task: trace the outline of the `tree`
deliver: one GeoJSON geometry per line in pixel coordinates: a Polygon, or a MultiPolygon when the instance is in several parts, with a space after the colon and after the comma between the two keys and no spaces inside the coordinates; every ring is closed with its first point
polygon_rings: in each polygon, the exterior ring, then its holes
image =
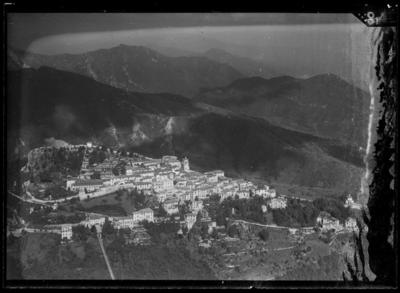
{"type": "Polygon", "coordinates": [[[70,199],[70,204],[75,204],[79,202],[79,200],[76,196],[75,198],[70,199]]]}
{"type": "Polygon", "coordinates": [[[103,236],[112,235],[115,231],[115,230],[110,221],[108,218],[106,218],[102,228],[102,232],[103,236]]]}
{"type": "Polygon", "coordinates": [[[201,237],[204,238],[202,239],[207,238],[208,234],[208,227],[207,223],[202,223],[201,228],[201,237]]]}
{"type": "Polygon", "coordinates": [[[101,173],[97,171],[95,171],[91,177],[93,179],[101,179],[101,173]]]}
{"type": "Polygon", "coordinates": [[[97,230],[95,226],[93,225],[92,227],[91,225],[90,232],[95,235],[97,234],[97,230]]]}
{"type": "Polygon", "coordinates": [[[88,237],[89,231],[89,229],[81,225],[77,225],[79,226],[73,226],[72,229],[73,234],[73,238],[79,241],[86,241],[88,237]]]}
{"type": "Polygon", "coordinates": [[[217,239],[218,235],[218,233],[216,229],[213,229],[212,234],[211,232],[211,237],[215,239],[217,239]]]}
{"type": "Polygon", "coordinates": [[[239,230],[236,225],[233,225],[229,226],[229,227],[227,231],[228,236],[233,238],[237,236],[238,236],[239,238],[240,234],[239,230]]]}
{"type": "Polygon", "coordinates": [[[221,198],[222,197],[218,194],[213,194],[210,196],[210,200],[212,201],[219,202],[221,198]]]}
{"type": "Polygon", "coordinates": [[[112,173],[116,176],[120,175],[119,172],[120,171],[116,168],[113,168],[112,171],[112,173]]]}
{"type": "Polygon", "coordinates": [[[259,236],[261,240],[266,241],[269,239],[269,231],[267,229],[263,229],[258,233],[258,237],[259,236]]]}
{"type": "Polygon", "coordinates": [[[137,191],[136,198],[136,202],[139,206],[143,206],[144,202],[145,204],[146,197],[147,196],[145,196],[143,191],[139,191],[138,193],[137,191]]]}
{"type": "Polygon", "coordinates": [[[164,208],[162,204],[160,204],[158,209],[158,213],[160,217],[167,217],[168,215],[168,214],[164,208]]]}

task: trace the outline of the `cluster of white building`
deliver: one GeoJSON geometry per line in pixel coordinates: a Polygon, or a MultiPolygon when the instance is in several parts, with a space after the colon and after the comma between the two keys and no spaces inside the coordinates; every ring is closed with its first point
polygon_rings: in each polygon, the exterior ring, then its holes
{"type": "MultiPolygon", "coordinates": [[[[131,215],[127,216],[117,217],[107,217],[111,223],[112,226],[116,229],[132,229],[138,226],[140,222],[145,221],[150,222],[154,222],[154,214],[153,210],[149,208],[145,208],[137,211],[134,211],[131,215]]],[[[98,214],[88,214],[86,219],[80,223],[80,224],[90,228],[93,226],[98,226],[102,227],[106,220],[106,216],[98,214]]]]}
{"type": "MultiPolygon", "coordinates": [[[[170,155],[157,159],[142,156],[106,159],[101,163],[93,166],[89,166],[87,155],[93,145],[85,153],[80,176],[76,178],[68,178],[66,185],[67,189],[78,193],[79,199],[83,200],[105,195],[121,189],[134,189],[155,195],[168,215],[179,214],[179,204],[189,203],[190,213],[196,215],[203,207],[203,200],[215,194],[219,195],[221,201],[229,197],[237,197],[241,199],[246,199],[253,195],[269,199],[268,207],[272,209],[284,209],[287,205],[287,198],[277,196],[275,190],[266,185],[260,187],[247,180],[228,178],[222,170],[215,170],[202,173],[190,169],[189,161],[186,157],[181,161],[175,156],[170,155]],[[125,161],[125,174],[116,177],[111,170],[118,164],[120,159],[125,161]],[[95,172],[99,173],[100,179],[90,179],[95,172]]],[[[132,226],[131,220],[127,218],[121,221],[120,227],[132,226]]],[[[193,225],[192,217],[188,214],[186,223],[189,228],[193,225]]]]}
{"type": "Polygon", "coordinates": [[[72,239],[73,234],[72,227],[75,226],[82,225],[88,228],[92,228],[94,226],[101,229],[103,226],[107,217],[114,229],[130,229],[132,230],[138,227],[140,227],[140,223],[144,221],[150,222],[154,222],[154,214],[153,210],[149,208],[145,208],[134,212],[130,216],[116,217],[106,216],[101,214],[89,213],[86,215],[86,219],[78,223],[72,224],[67,223],[63,224],[55,225],[46,225],[44,231],[49,233],[53,233],[60,234],[62,240],[68,240],[72,239]]]}
{"type": "Polygon", "coordinates": [[[125,175],[114,176],[112,170],[118,163],[118,159],[107,159],[103,162],[94,166],[89,166],[86,155],[83,161],[81,175],[77,178],[68,178],[66,185],[67,189],[78,193],[80,199],[82,200],[100,196],[117,191],[119,189],[136,189],[148,193],[154,194],[163,205],[168,214],[178,213],[177,204],[187,201],[192,202],[193,207],[196,211],[201,204],[196,202],[204,200],[213,194],[217,194],[221,196],[221,201],[229,197],[249,198],[252,195],[256,195],[271,199],[270,208],[286,208],[286,201],[284,198],[276,197],[276,191],[268,186],[257,187],[252,182],[242,179],[234,179],[225,176],[224,171],[220,170],[215,170],[203,173],[190,170],[189,161],[186,157],[181,161],[175,156],[164,156],[160,159],[155,159],[146,157],[132,158],[122,158],[125,162],[125,175]],[[101,179],[90,179],[95,171],[99,173],[101,179]]]}
{"type": "Polygon", "coordinates": [[[362,206],[361,205],[361,204],[354,202],[353,198],[352,198],[351,194],[348,194],[348,198],[347,196],[346,200],[344,204],[344,207],[352,209],[355,209],[360,210],[362,206]]]}
{"type": "MultiPolygon", "coordinates": [[[[93,144],[89,143],[85,147],[85,151],[80,174],[77,178],[67,178],[66,189],[77,193],[80,200],[89,199],[109,194],[121,189],[135,189],[145,193],[155,195],[168,215],[179,214],[179,205],[188,204],[190,212],[185,217],[185,224],[190,229],[195,222],[197,213],[203,209],[203,200],[214,194],[218,194],[221,201],[229,197],[248,198],[253,195],[269,199],[268,207],[272,209],[286,209],[287,202],[286,198],[277,195],[275,190],[266,185],[260,187],[247,180],[228,178],[222,170],[215,170],[202,173],[191,170],[187,157],[180,160],[175,156],[170,155],[157,159],[137,155],[133,157],[126,157],[112,156],[105,159],[102,163],[90,165],[88,156],[94,149],[93,144]],[[125,164],[125,174],[116,176],[112,170],[123,160],[125,164]],[[92,179],[96,172],[99,179],[92,179]]],[[[132,228],[141,220],[154,221],[153,211],[149,209],[133,212],[132,216],[124,217],[109,217],[116,228],[132,228]]],[[[106,217],[92,215],[81,223],[86,226],[103,225],[106,217]]]]}
{"type": "Polygon", "coordinates": [[[343,224],[341,224],[339,220],[333,217],[328,213],[324,211],[319,214],[319,215],[316,220],[317,227],[319,227],[323,232],[332,231],[338,232],[343,231],[353,231],[357,232],[359,230],[356,219],[349,217],[345,220],[343,224]]]}
{"type": "MultiPolygon", "coordinates": [[[[267,204],[261,206],[264,213],[268,209],[285,209],[287,205],[287,197],[283,195],[277,196],[276,191],[268,186],[257,186],[253,183],[244,179],[235,179],[227,177],[222,169],[202,173],[190,170],[189,161],[186,157],[181,161],[175,156],[164,156],[160,159],[155,159],[138,155],[133,158],[129,157],[121,158],[117,156],[105,159],[102,163],[89,166],[88,154],[93,151],[93,145],[89,142],[85,147],[85,151],[80,174],[77,178],[67,178],[66,189],[77,192],[80,200],[88,199],[101,196],[115,192],[120,189],[135,189],[144,193],[155,195],[165,211],[170,216],[179,214],[179,205],[188,204],[189,212],[184,215],[184,220],[180,222],[190,230],[196,222],[197,214],[203,210],[203,200],[208,198],[212,195],[219,195],[221,201],[229,197],[237,197],[244,200],[254,195],[268,199],[267,204]],[[113,171],[122,159],[125,164],[125,174],[116,176],[113,171]],[[91,179],[96,172],[100,179],[91,179]]],[[[140,226],[139,223],[143,221],[154,222],[154,213],[152,209],[146,208],[124,217],[108,217],[115,229],[134,229],[140,226]]],[[[357,224],[355,218],[348,218],[343,224],[326,212],[322,212],[317,219],[317,226],[323,231],[358,231],[357,224]]],[[[88,227],[103,227],[107,216],[98,214],[88,214],[86,219],[78,224],[88,227]]],[[[77,224],[62,224],[51,231],[61,234],[61,239],[72,239],[72,226],[77,224]]],[[[360,208],[349,195],[344,206],[356,209],[360,208]]],[[[215,223],[208,219],[210,229],[215,228],[215,223]]],[[[75,148],[84,146],[80,145],[75,148]]]]}

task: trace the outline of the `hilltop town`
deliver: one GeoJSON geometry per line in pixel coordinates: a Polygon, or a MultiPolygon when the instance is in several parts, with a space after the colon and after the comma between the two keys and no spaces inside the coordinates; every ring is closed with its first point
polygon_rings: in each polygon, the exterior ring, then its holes
{"type": "MultiPolygon", "coordinates": [[[[18,215],[19,224],[9,231],[15,235],[23,231],[30,233],[51,233],[60,235],[61,243],[66,244],[75,241],[77,234],[95,231],[100,236],[105,228],[124,232],[125,245],[153,245],[155,226],[174,224],[173,234],[179,237],[196,234],[194,238],[200,250],[217,249],[222,243],[234,243],[240,247],[238,239],[243,239],[244,230],[250,238],[251,247],[244,247],[232,256],[237,258],[241,251],[250,256],[254,251],[276,253],[282,250],[291,250],[305,243],[305,239],[310,239],[314,244],[317,238],[331,245],[338,235],[357,233],[360,228],[356,220],[357,211],[362,207],[349,195],[339,208],[332,211],[340,210],[340,219],[334,217],[321,203],[277,193],[275,189],[267,185],[259,185],[241,178],[229,178],[222,169],[199,172],[191,169],[189,158],[179,158],[173,155],[166,155],[160,158],[151,158],[135,153],[121,152],[94,145],[90,142],[84,145],[69,145],[63,147],[63,152],[78,154],[81,163],[77,172],[65,172],[59,176],[56,184],[50,180],[37,182],[32,175],[42,163],[38,158],[52,151],[56,148],[44,147],[31,150],[27,164],[22,168],[21,173],[30,174],[22,184],[21,194],[11,193],[30,207],[25,216],[18,215]],[[277,233],[276,238],[290,239],[291,245],[284,247],[268,247],[265,243],[273,233],[277,233]],[[134,203],[131,209],[127,209],[127,201],[120,202],[124,212],[112,212],[113,205],[107,205],[107,200],[121,201],[121,194],[134,203]],[[58,217],[62,213],[72,215],[69,222],[65,216],[61,221],[58,217]],[[56,215],[57,221],[50,219],[51,214],[56,215]],[[40,214],[40,222],[32,216],[40,214]],[[90,205],[95,202],[95,212],[90,205]]],[[[214,266],[221,276],[232,278],[227,272],[239,266],[232,258],[224,259],[223,269],[215,264],[219,256],[208,257],[209,266],[214,266]]]]}

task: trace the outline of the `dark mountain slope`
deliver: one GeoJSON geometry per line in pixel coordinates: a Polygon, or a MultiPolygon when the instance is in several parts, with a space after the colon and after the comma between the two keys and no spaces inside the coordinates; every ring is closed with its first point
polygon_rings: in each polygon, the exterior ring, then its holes
{"type": "Polygon", "coordinates": [[[83,76],[48,68],[28,69],[9,73],[9,114],[8,121],[10,139],[16,141],[20,138],[29,147],[41,145],[46,138],[53,137],[73,143],[82,143],[88,140],[114,147],[139,151],[151,156],[159,156],[167,154],[187,155],[195,167],[206,170],[217,168],[223,169],[229,174],[309,186],[334,187],[340,190],[357,188],[361,171],[361,157],[357,151],[333,140],[324,139],[275,126],[262,119],[204,109],[199,107],[192,101],[183,97],[169,94],[149,94],[128,92],[105,85],[83,76]]]}
{"type": "Polygon", "coordinates": [[[369,98],[367,93],[353,86],[333,74],[325,74],[306,79],[298,79],[286,76],[267,79],[259,77],[246,78],[237,80],[225,87],[205,90],[198,95],[197,100],[234,111],[256,117],[260,117],[281,126],[323,137],[338,139],[347,143],[353,143],[358,146],[365,147],[367,134],[369,98]]]}

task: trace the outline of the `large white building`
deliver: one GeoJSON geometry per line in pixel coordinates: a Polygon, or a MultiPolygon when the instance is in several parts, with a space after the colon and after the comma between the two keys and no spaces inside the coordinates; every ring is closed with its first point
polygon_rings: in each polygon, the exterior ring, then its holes
{"type": "Polygon", "coordinates": [[[197,212],[198,211],[202,209],[203,209],[203,202],[200,200],[193,200],[192,202],[191,200],[190,206],[190,210],[197,212]]]}
{"type": "Polygon", "coordinates": [[[246,190],[238,190],[240,191],[236,192],[236,196],[237,194],[239,198],[242,199],[246,199],[250,198],[250,191],[246,190]]]}
{"type": "Polygon", "coordinates": [[[163,156],[161,162],[165,165],[169,166],[174,170],[178,170],[182,168],[182,164],[181,163],[176,156],[163,156]]]}
{"type": "Polygon", "coordinates": [[[352,218],[353,217],[348,217],[345,222],[345,225],[344,225],[347,230],[352,231],[358,232],[359,230],[356,219],[352,218]]]}
{"type": "Polygon", "coordinates": [[[138,183],[134,183],[134,188],[135,188],[139,191],[149,190],[152,189],[153,185],[152,183],[148,182],[136,182],[138,183]]]}
{"type": "Polygon", "coordinates": [[[151,170],[154,170],[159,168],[161,163],[161,160],[159,159],[154,159],[148,158],[147,160],[143,161],[142,165],[147,168],[151,170]]]}
{"type": "Polygon", "coordinates": [[[173,180],[167,177],[160,177],[158,178],[153,178],[153,187],[155,192],[161,192],[159,191],[169,190],[173,188],[174,187],[173,180]]]}
{"type": "Polygon", "coordinates": [[[264,197],[269,198],[275,198],[276,196],[276,190],[274,189],[270,189],[270,187],[267,191],[266,189],[266,196],[264,197]]]}
{"type": "Polygon", "coordinates": [[[351,194],[348,194],[348,196],[345,202],[344,207],[353,209],[357,209],[359,210],[361,209],[361,205],[358,203],[354,202],[353,198],[352,198],[351,194]]]}
{"type": "Polygon", "coordinates": [[[135,225],[135,223],[132,216],[127,216],[125,217],[114,217],[113,220],[113,226],[117,229],[132,229],[135,225]]]}
{"type": "Polygon", "coordinates": [[[263,185],[265,186],[259,187],[254,189],[254,194],[265,198],[270,197],[270,193],[269,191],[270,189],[268,185],[263,185]]]}
{"type": "Polygon", "coordinates": [[[269,207],[272,209],[285,209],[287,205],[287,199],[283,197],[278,197],[276,198],[272,198],[269,203],[269,207]]]}
{"type": "Polygon", "coordinates": [[[113,217],[112,220],[114,227],[118,229],[133,229],[139,225],[137,224],[143,221],[154,222],[154,214],[153,210],[149,208],[145,208],[137,211],[134,211],[131,216],[119,217],[113,217]]]}
{"type": "Polygon", "coordinates": [[[87,216],[85,220],[80,223],[84,225],[85,226],[90,228],[93,226],[97,226],[95,225],[102,226],[103,226],[105,221],[105,217],[103,215],[91,214],[87,214],[87,216]]]}
{"type": "Polygon", "coordinates": [[[72,239],[73,234],[72,230],[72,226],[68,224],[65,224],[61,226],[61,239],[65,239],[69,240],[72,239]]]}
{"type": "Polygon", "coordinates": [[[328,213],[323,211],[323,212],[320,213],[316,220],[317,226],[319,226],[320,227],[322,231],[326,231],[333,230],[338,231],[342,229],[343,228],[340,224],[339,220],[333,217],[328,213]]]}
{"type": "Polygon", "coordinates": [[[179,199],[175,198],[167,198],[163,203],[163,207],[166,212],[170,215],[173,214],[177,214],[179,211],[178,207],[179,203],[179,199]]]}
{"type": "Polygon", "coordinates": [[[154,214],[153,210],[149,208],[145,208],[134,212],[133,213],[132,217],[134,222],[137,223],[143,221],[154,222],[154,214]]]}
{"type": "Polygon", "coordinates": [[[89,179],[87,180],[77,180],[72,184],[70,185],[70,189],[73,191],[77,191],[81,193],[91,192],[99,190],[103,185],[103,180],[97,179],[89,179]]]}
{"type": "Polygon", "coordinates": [[[194,213],[187,213],[189,214],[185,214],[185,223],[189,231],[192,228],[196,221],[197,217],[198,216],[194,213]]]}

